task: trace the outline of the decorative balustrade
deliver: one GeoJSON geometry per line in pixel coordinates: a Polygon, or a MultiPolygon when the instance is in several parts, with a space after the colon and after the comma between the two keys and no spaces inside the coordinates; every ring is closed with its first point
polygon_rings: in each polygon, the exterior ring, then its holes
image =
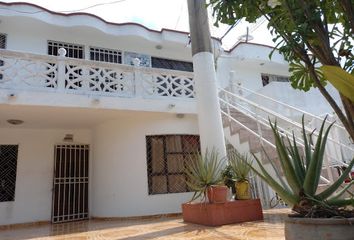
{"type": "Polygon", "coordinates": [[[121,97],[167,98],[192,99],[195,97],[193,73],[180,71],[140,67],[109,63],[77,59],[67,58],[62,55],[58,57],[16,52],[5,50],[0,50],[0,88],[10,89],[31,90],[49,91],[80,94],[121,97]]]}

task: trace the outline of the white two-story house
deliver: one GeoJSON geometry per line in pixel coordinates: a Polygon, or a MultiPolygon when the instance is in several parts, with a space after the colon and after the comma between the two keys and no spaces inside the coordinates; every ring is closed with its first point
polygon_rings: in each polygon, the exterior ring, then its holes
{"type": "MultiPolygon", "coordinates": [[[[184,167],[191,155],[200,149],[191,51],[188,33],[164,29],[156,31],[134,23],[111,23],[91,14],[81,13],[64,14],[51,11],[29,3],[0,3],[0,225],[42,221],[63,222],[98,217],[124,217],[176,213],[180,212],[181,203],[188,201],[192,195],[185,182],[184,167]]],[[[269,86],[278,82],[279,98],[286,96],[283,90],[285,85],[281,86],[289,75],[286,63],[277,53],[272,61],[268,60],[269,46],[242,43],[227,52],[222,50],[219,39],[213,39],[219,86],[226,87],[232,82],[272,96],[269,86]]]]}
{"type": "Polygon", "coordinates": [[[0,199],[0,225],[25,222],[46,221],[60,222],[93,217],[117,217],[149,215],[180,212],[180,204],[191,198],[185,183],[183,169],[189,155],[199,149],[199,144],[192,62],[188,33],[169,30],[154,31],[136,23],[117,24],[107,22],[100,18],[89,14],[65,14],[55,13],[35,5],[23,3],[0,3],[0,52],[0,199]]]}

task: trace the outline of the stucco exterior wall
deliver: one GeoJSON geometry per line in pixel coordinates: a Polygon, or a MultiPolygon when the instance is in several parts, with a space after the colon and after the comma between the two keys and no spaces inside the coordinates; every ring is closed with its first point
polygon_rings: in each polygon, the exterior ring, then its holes
{"type": "Polygon", "coordinates": [[[191,199],[191,193],[148,195],[147,161],[145,135],[172,134],[198,134],[198,129],[196,115],[186,115],[182,118],[177,118],[175,114],[165,113],[156,113],[138,112],[135,114],[123,115],[115,120],[110,120],[97,125],[91,129],[76,130],[68,129],[42,129],[0,128],[0,144],[19,144],[17,168],[17,176],[14,202],[0,202],[0,225],[42,221],[50,221],[52,208],[52,193],[54,158],[54,145],[62,142],[64,136],[68,133],[74,134],[75,143],[90,144],[89,209],[90,217],[115,217],[138,216],[181,212],[180,204],[191,199]]]}
{"type": "Polygon", "coordinates": [[[148,195],[147,159],[146,156],[146,135],[170,134],[198,134],[197,120],[195,115],[185,115],[183,119],[177,118],[175,114],[140,113],[133,117],[123,117],[118,120],[106,122],[96,127],[93,132],[94,146],[94,155],[92,185],[93,191],[91,216],[98,217],[116,217],[137,216],[181,212],[180,205],[184,202],[191,199],[192,193],[178,193],[168,194],[148,195]]]}
{"type": "Polygon", "coordinates": [[[77,143],[91,144],[91,132],[88,130],[78,130],[32,129],[24,129],[0,128],[0,144],[19,144],[18,152],[17,171],[15,198],[15,202],[0,202],[0,225],[5,225],[17,223],[44,221],[49,221],[51,217],[52,201],[53,172],[54,160],[54,144],[61,143],[66,133],[73,133],[77,143]]]}
{"type": "Polygon", "coordinates": [[[101,24],[97,21],[92,21],[92,27],[86,26],[63,26],[53,25],[34,19],[27,17],[1,17],[2,21],[0,25],[0,33],[7,33],[7,49],[23,52],[27,52],[47,55],[47,41],[51,40],[77,44],[85,45],[85,58],[89,59],[89,46],[114,49],[118,50],[136,52],[153,56],[186,61],[191,61],[191,54],[190,47],[187,46],[188,40],[187,36],[182,36],[176,33],[164,34],[168,37],[156,32],[150,39],[146,33],[146,38],[142,37],[147,30],[143,30],[138,27],[123,27],[123,29],[117,26],[110,26],[112,29],[111,34],[104,32],[106,25],[102,26],[102,31],[97,29],[95,25],[101,24]],[[168,35],[173,35],[180,42],[173,42],[173,37],[168,35]],[[157,49],[155,45],[161,45],[163,49],[157,49]]]}
{"type": "MultiPolygon", "coordinates": [[[[217,66],[217,74],[219,86],[224,87],[230,86],[231,81],[235,87],[239,83],[246,88],[272,98],[278,101],[298,108],[316,115],[332,114],[333,110],[318,90],[313,88],[307,92],[302,91],[292,88],[290,82],[272,82],[265,86],[262,83],[261,74],[284,76],[284,77],[292,75],[288,70],[289,65],[278,52],[274,52],[271,59],[268,59],[272,49],[268,47],[255,44],[248,44],[242,43],[234,49],[231,53],[223,55],[218,59],[217,66]],[[230,71],[233,71],[233,78],[231,79],[230,71]]],[[[288,111],[289,109],[278,104],[257,96],[246,91],[242,91],[243,96],[262,105],[289,117],[298,119],[300,116],[288,111]]],[[[338,103],[341,103],[339,95],[332,85],[329,83],[326,88],[338,103]]]]}

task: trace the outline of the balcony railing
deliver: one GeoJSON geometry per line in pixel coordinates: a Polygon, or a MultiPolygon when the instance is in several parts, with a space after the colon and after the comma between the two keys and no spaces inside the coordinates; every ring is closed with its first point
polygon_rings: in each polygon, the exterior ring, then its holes
{"type": "Polygon", "coordinates": [[[0,88],[6,89],[10,89],[42,91],[51,91],[55,92],[118,97],[166,98],[191,99],[195,97],[193,73],[180,71],[150,68],[109,63],[85,60],[68,58],[64,56],[50,56],[25,53],[4,50],[0,50],[0,88]]]}

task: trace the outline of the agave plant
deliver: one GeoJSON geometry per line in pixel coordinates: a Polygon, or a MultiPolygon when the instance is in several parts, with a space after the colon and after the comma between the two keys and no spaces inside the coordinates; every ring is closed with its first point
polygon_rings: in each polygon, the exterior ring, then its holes
{"type": "Polygon", "coordinates": [[[248,176],[251,169],[252,162],[247,154],[242,154],[235,150],[230,150],[228,154],[228,158],[229,164],[232,169],[235,176],[235,181],[241,182],[244,181],[248,181],[248,176]]]}
{"type": "Polygon", "coordinates": [[[251,169],[250,165],[252,165],[251,161],[248,155],[246,154],[242,154],[235,150],[231,150],[228,154],[228,158],[229,164],[231,167],[235,176],[236,200],[237,199],[244,200],[249,199],[251,198],[250,193],[249,184],[249,180],[248,176],[251,169]]]}
{"type": "Polygon", "coordinates": [[[219,184],[222,180],[221,171],[222,173],[224,159],[219,157],[219,153],[214,149],[211,151],[206,150],[203,156],[199,153],[195,154],[190,160],[188,165],[186,167],[185,172],[187,176],[187,180],[186,182],[189,187],[195,192],[193,196],[191,201],[201,197],[206,200],[206,194],[207,190],[210,186],[219,184]]]}
{"type": "Polygon", "coordinates": [[[354,207],[354,201],[353,197],[344,199],[341,197],[349,188],[353,181],[345,187],[339,191],[337,191],[351,170],[354,164],[354,158],[349,164],[347,168],[339,178],[324,190],[321,192],[317,192],[320,180],[321,172],[324,158],[324,154],[328,135],[333,123],[325,130],[325,126],[326,118],[322,123],[317,140],[313,147],[309,140],[309,136],[306,134],[303,117],[302,122],[302,135],[304,143],[304,156],[302,157],[293,133],[292,139],[286,136],[287,146],[284,139],[279,132],[276,123],[272,124],[269,120],[275,139],[275,143],[279,161],[284,174],[285,180],[280,176],[279,172],[270,160],[276,176],[272,176],[263,166],[260,160],[254,155],[258,168],[251,166],[252,170],[271,186],[275,192],[277,192],[284,202],[293,207],[293,210],[303,216],[308,216],[311,211],[316,207],[322,207],[326,209],[337,209],[341,207],[350,205],[354,207]]]}

